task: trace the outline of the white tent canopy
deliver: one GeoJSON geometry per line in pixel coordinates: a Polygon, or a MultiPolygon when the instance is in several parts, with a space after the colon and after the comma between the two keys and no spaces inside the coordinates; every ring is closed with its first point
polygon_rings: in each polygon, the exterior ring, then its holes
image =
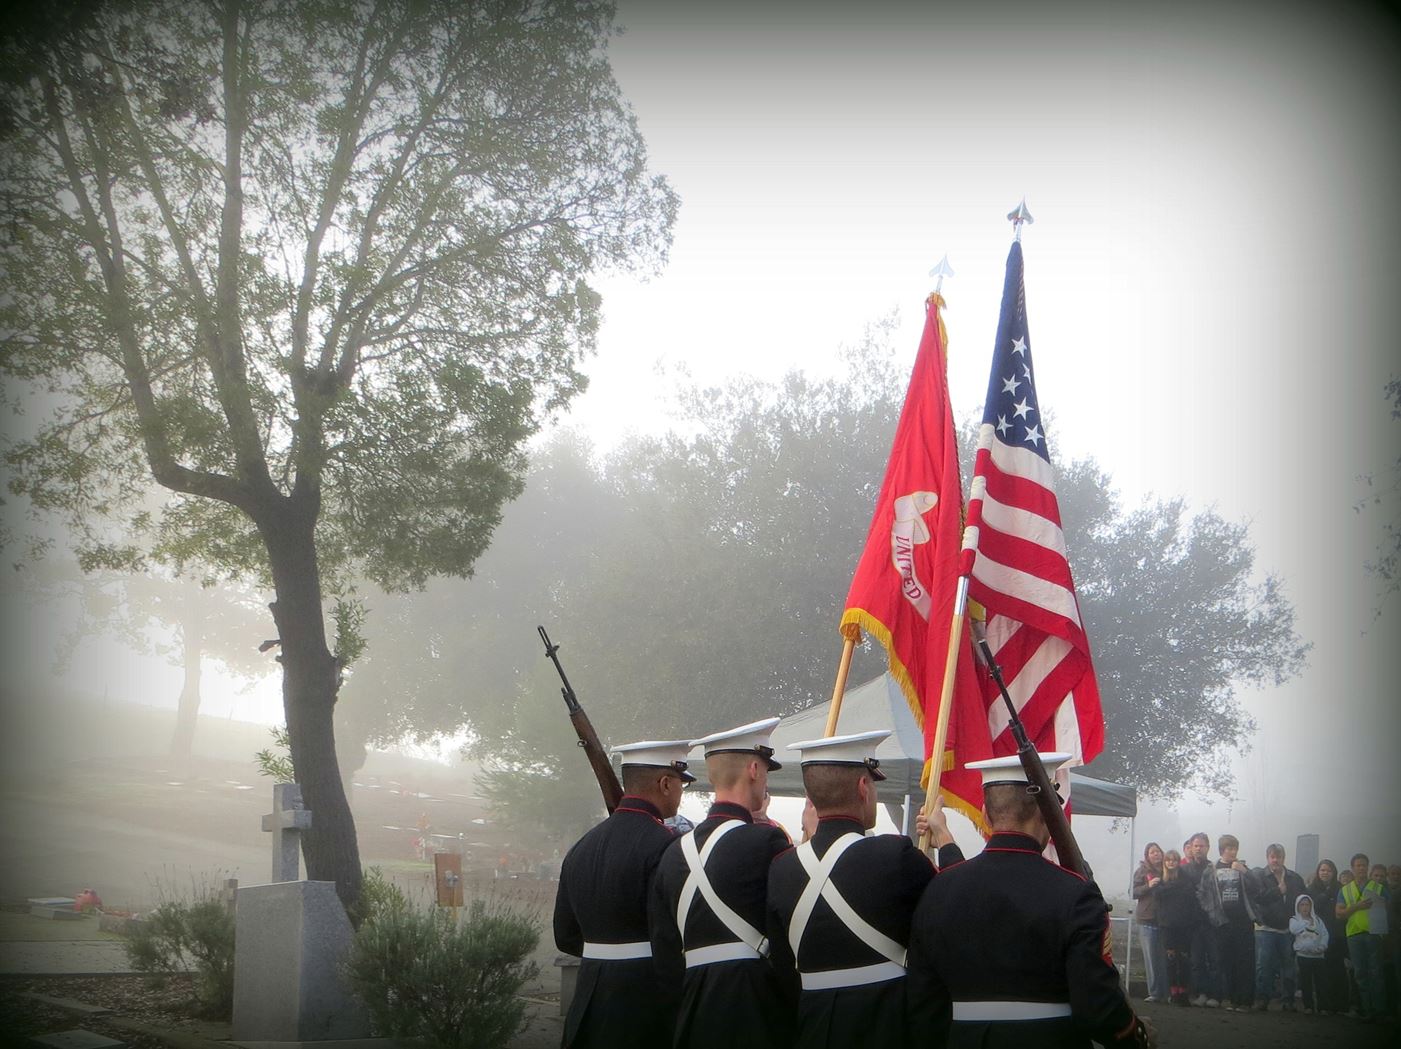
{"type": "MultiPolygon", "coordinates": [[[[887,673],[848,691],[844,695],[837,732],[843,734],[891,728],[892,733],[875,752],[888,781],[880,786],[884,800],[911,794],[922,804],[923,736],[899,687],[887,673]]],[[[771,736],[776,758],[785,766],[769,775],[769,788],[772,795],[800,797],[804,793],[797,752],[785,750],[790,743],[823,736],[829,709],[827,702],[784,717],[771,736]]],[[[1071,794],[1075,814],[1133,818],[1137,814],[1136,790],[1130,786],[1097,780],[1071,771],[1071,794]]]]}

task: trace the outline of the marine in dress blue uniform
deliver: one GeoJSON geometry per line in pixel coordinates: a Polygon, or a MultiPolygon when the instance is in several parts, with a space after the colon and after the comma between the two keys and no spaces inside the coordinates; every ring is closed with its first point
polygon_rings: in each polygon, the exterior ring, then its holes
{"type": "MultiPolygon", "coordinates": [[[[796,1044],[804,1049],[833,1049],[864,1045],[901,1046],[916,1043],[908,1023],[905,962],[912,912],[935,873],[933,863],[904,835],[864,836],[876,823],[877,783],[885,779],[873,751],[891,733],[884,730],[798,742],[788,748],[800,751],[805,788],[820,820],[811,839],[775,859],[769,878],[768,925],[773,965],[799,991],[796,1044]]],[[[936,838],[948,842],[940,857],[944,864],[963,860],[939,813],[933,822],[936,838]]]]}
{"type": "MultiPolygon", "coordinates": [[[[993,831],[982,854],[944,869],[925,891],[914,916],[908,962],[912,1020],[933,1046],[1088,1049],[1092,1042],[1105,1046],[1151,1046],[1151,1033],[1130,1008],[1110,956],[1108,911],[1096,885],[1041,856],[1049,837],[1016,756],[968,765],[983,768],[985,811],[993,831]]],[[[1050,772],[1069,755],[1048,755],[1043,758],[1050,772]]]]}
{"type": "Polygon", "coordinates": [[[680,985],[664,981],[654,963],[648,931],[647,906],[649,887],[663,853],[675,841],[675,833],[661,821],[676,814],[684,785],[694,780],[685,760],[691,741],[649,741],[615,748],[622,754],[623,798],[608,818],[588,832],[569,851],[563,859],[553,921],[556,946],[563,952],[582,957],[574,998],[565,1020],[562,1044],[567,1049],[605,1049],[640,1044],[658,1030],[671,1030],[680,985]]]}
{"type": "Polygon", "coordinates": [[[707,770],[716,798],[705,820],[670,846],[660,862],[652,893],[650,924],[655,958],[665,980],[679,979],[681,994],[672,1044],[680,1049],[779,1049],[790,1045],[795,1003],[768,960],[769,943],[764,931],[768,874],[773,857],[790,846],[785,833],[776,827],[754,824],[751,812],[761,806],[769,770],[780,768],[767,741],[779,718],[771,718],[697,740],[705,750],[707,770]]]}

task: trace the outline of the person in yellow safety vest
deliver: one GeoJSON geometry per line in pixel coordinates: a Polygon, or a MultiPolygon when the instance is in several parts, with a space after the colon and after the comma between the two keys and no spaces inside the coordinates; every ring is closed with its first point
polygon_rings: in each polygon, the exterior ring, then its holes
{"type": "Polygon", "coordinates": [[[1371,931],[1370,912],[1376,902],[1385,900],[1383,886],[1369,878],[1369,857],[1360,853],[1353,856],[1349,864],[1355,879],[1342,887],[1337,898],[1336,917],[1346,921],[1345,929],[1350,960],[1359,987],[1361,1018],[1364,1022],[1375,1022],[1384,1016],[1382,976],[1380,965],[1382,936],[1371,931]]]}

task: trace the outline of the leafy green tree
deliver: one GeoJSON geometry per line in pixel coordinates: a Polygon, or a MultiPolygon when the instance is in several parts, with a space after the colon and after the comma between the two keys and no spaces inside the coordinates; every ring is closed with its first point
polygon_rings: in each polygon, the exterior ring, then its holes
{"type": "Polygon", "coordinates": [[[184,759],[191,756],[202,695],[201,684],[206,665],[212,662],[250,685],[266,675],[274,665],[257,647],[266,629],[266,603],[247,587],[234,580],[220,582],[149,563],[140,572],[93,569],[88,572],[75,571],[62,585],[79,599],[80,613],[76,626],[61,639],[59,661],[62,666],[75,656],[83,639],[105,633],[134,650],[155,654],[183,672],[170,748],[171,756],[184,759]]]}
{"type": "Polygon", "coordinates": [[[1092,775],[1133,784],[1148,795],[1173,799],[1190,787],[1230,793],[1230,774],[1225,755],[1248,747],[1255,725],[1237,699],[1240,687],[1278,686],[1302,671],[1308,648],[1295,633],[1295,614],[1278,576],[1258,573],[1247,526],[1226,520],[1213,510],[1191,514],[1182,499],[1147,499],[1135,509],[1124,511],[1110,477],[1091,458],[1058,465],[1057,493],[1086,630],[1091,643],[1105,721],[1106,748],[1090,769],[1092,775]]]}
{"type": "Polygon", "coordinates": [[[97,533],[93,516],[130,505],[152,478],[175,495],[156,517],[134,516],[125,527],[151,536],[157,554],[260,578],[271,586],[292,760],[315,820],[303,843],[310,878],[335,880],[343,902],[353,904],[361,875],[353,824],[337,768],[331,721],[345,662],[357,647],[354,604],[337,604],[340,631],[333,651],[322,610],[354,576],[393,590],[419,586],[435,575],[467,575],[489,541],[504,503],[519,493],[523,441],[585,385],[580,363],[596,342],[600,301],[586,280],[596,269],[660,264],[678,201],[663,181],[647,174],[644,145],[608,65],[612,4],[567,2],[285,2],[150,2],[25,7],[3,43],[0,265],[8,292],[0,307],[7,398],[49,395],[36,431],[6,443],[11,490],[68,521],[90,557],[112,566],[135,563],[135,548],[97,533]]]}
{"type": "MultiPolygon", "coordinates": [[[[589,773],[563,730],[534,723],[542,710],[562,721],[552,681],[521,670],[543,663],[532,624],[547,621],[576,688],[606,741],[693,735],[762,715],[787,713],[829,698],[840,642],[835,627],[869,523],[907,380],[881,324],[850,350],[844,376],[822,382],[794,374],[775,384],[740,378],[721,389],[689,391],[684,398],[686,434],[634,441],[599,462],[568,440],[541,449],[522,500],[508,509],[502,531],[470,587],[445,582],[432,608],[405,609],[398,642],[377,644],[378,654],[404,659],[404,649],[449,621],[470,640],[456,647],[434,640],[442,680],[459,683],[451,700],[429,688],[417,695],[428,726],[461,720],[476,734],[476,754],[502,763],[492,783],[517,809],[537,798],[540,814],[572,805],[589,773]]],[[[1218,757],[1247,745],[1253,726],[1239,701],[1240,688],[1277,684],[1301,670],[1305,654],[1280,580],[1257,571],[1247,529],[1210,511],[1192,514],[1181,499],[1151,500],[1125,510],[1104,471],[1090,458],[1059,465],[1058,496],[1104,701],[1108,747],[1090,771],[1168,798],[1190,789],[1225,789],[1218,757]]],[[[884,654],[868,641],[857,653],[853,682],[883,671],[884,654]]],[[[970,465],[974,427],[961,434],[970,465]]]]}

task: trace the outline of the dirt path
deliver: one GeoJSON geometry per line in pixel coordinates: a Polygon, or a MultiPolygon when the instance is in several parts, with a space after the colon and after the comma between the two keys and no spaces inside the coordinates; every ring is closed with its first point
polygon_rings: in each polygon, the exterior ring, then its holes
{"type": "Polygon", "coordinates": [[[1224,1049],[1394,1049],[1401,1041],[1401,1028],[1395,1023],[1368,1025],[1339,1016],[1321,1017],[1296,1012],[1287,1014],[1277,1008],[1265,1013],[1237,1013],[1224,1010],[1151,1004],[1134,1001],[1134,1007],[1155,1025],[1159,1034],[1159,1044],[1164,1047],[1220,1047],[1224,1049]]]}

